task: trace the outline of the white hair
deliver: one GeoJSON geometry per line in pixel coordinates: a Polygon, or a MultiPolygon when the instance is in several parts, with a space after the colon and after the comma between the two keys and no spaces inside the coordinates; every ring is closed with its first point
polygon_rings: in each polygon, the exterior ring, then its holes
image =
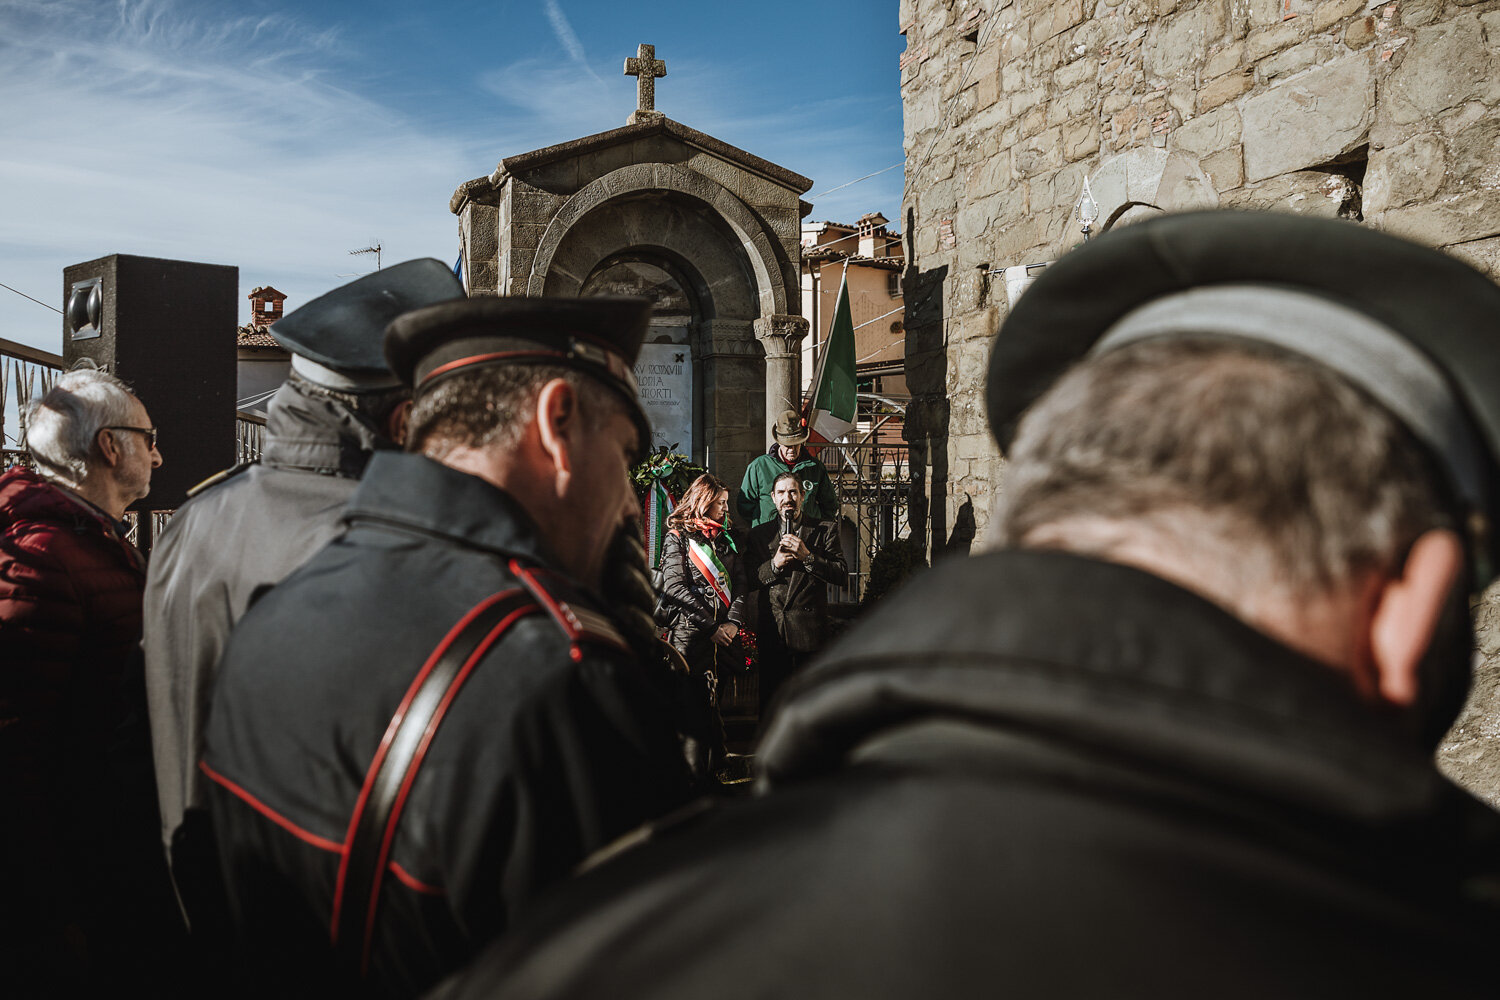
{"type": "Polygon", "coordinates": [[[98,455],[96,438],[100,430],[113,425],[128,425],[134,416],[135,398],[124,383],[113,375],[98,369],[78,369],[58,376],[50,390],[27,406],[22,415],[27,448],[40,473],[48,478],[74,488],[82,484],[98,455]]]}
{"type": "Polygon", "coordinates": [[[1145,545],[1196,565],[1202,578],[1222,579],[1230,602],[1250,601],[1276,589],[1293,598],[1332,592],[1370,571],[1389,572],[1423,531],[1453,524],[1446,494],[1416,440],[1388,412],[1327,368],[1275,348],[1209,337],[1139,342],[1085,361],[1071,371],[1027,413],[1014,443],[998,513],[1003,544],[1062,548],[1106,558],[1113,547],[1145,545]]]}

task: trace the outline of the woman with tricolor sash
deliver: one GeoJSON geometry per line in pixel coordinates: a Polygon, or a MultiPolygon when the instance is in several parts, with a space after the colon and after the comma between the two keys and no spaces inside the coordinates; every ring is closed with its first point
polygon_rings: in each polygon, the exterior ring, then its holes
{"type": "Polygon", "coordinates": [[[671,615],[667,638],[686,660],[694,678],[702,680],[702,692],[708,707],[712,732],[707,737],[709,760],[701,763],[708,770],[723,754],[723,731],[717,705],[717,678],[721,665],[727,670],[744,659],[730,651],[747,616],[749,583],[738,548],[726,524],[729,494],[724,482],[707,473],[695,479],[667,520],[668,530],[662,549],[662,602],[671,615]]]}

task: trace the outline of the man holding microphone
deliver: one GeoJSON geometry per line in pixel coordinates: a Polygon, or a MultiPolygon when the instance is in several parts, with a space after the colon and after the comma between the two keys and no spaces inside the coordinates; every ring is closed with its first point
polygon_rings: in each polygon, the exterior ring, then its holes
{"type": "Polygon", "coordinates": [[[772,498],[779,517],[761,524],[751,530],[749,548],[758,594],[759,620],[762,624],[760,675],[760,714],[763,721],[777,687],[825,644],[828,638],[827,586],[843,586],[848,576],[836,521],[818,520],[803,514],[804,489],[797,473],[785,472],[773,481],[772,498]]]}

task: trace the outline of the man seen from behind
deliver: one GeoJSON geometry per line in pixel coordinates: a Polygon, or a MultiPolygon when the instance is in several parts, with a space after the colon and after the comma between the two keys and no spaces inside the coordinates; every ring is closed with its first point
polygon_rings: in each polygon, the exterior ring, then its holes
{"type": "Polygon", "coordinates": [[[391,368],[415,392],[406,454],[375,454],[344,512],[345,532],[251,608],[230,638],[210,718],[203,773],[211,782],[213,819],[234,914],[252,967],[268,988],[289,994],[412,996],[469,956],[593,850],[687,799],[690,787],[674,729],[669,676],[634,655],[602,598],[607,556],[619,533],[638,530],[638,506],[627,473],[649,436],[631,368],[649,320],[647,299],[476,298],[415,309],[392,323],[385,345],[391,368]]]}
{"type": "Polygon", "coordinates": [[[496,945],[445,997],[844,997],[1493,997],[1493,942],[1500,930],[1500,816],[1438,772],[1432,754],[1466,694],[1474,637],[1468,598],[1494,581],[1500,562],[1500,287],[1454,258],[1348,222],[1266,213],[1201,212],[1163,217],[1108,233],[1053,263],[1015,305],[993,343],[988,380],[988,420],[1007,462],[990,553],[942,562],[884,602],[785,688],[758,754],[760,795],[660,831],[569,884],[546,911],[496,945]]]}
{"type": "Polygon", "coordinates": [[[194,489],[154,547],[145,595],[144,650],[164,848],[169,852],[178,892],[200,942],[222,934],[217,864],[207,823],[207,780],[198,768],[216,668],[232,627],[259,593],[280,581],[340,531],[343,508],[373,454],[400,448],[411,394],[388,369],[381,349],[385,326],[403,311],[463,297],[463,286],[443,262],[427,258],[391,266],[333,290],[284,316],[271,327],[271,335],[292,354],[291,374],[271,399],[262,456],[194,489]]]}

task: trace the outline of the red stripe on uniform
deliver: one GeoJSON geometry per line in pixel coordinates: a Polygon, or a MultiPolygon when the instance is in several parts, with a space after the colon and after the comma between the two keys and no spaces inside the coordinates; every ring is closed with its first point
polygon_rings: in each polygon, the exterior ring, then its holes
{"type": "Polygon", "coordinates": [[[388,866],[389,871],[403,884],[414,891],[427,895],[440,896],[446,895],[446,891],[443,887],[429,885],[415,878],[397,863],[393,861],[388,866]]]}
{"type": "Polygon", "coordinates": [[[343,854],[345,845],[312,833],[297,825],[262,802],[242,787],[215,771],[205,762],[199,762],[199,768],[206,776],[232,793],[258,812],[301,840],[326,851],[343,854]]]}
{"type": "Polygon", "coordinates": [[[459,358],[444,364],[427,373],[422,379],[424,383],[440,375],[468,366],[509,359],[532,358],[556,358],[565,359],[569,356],[565,352],[549,351],[510,351],[489,353],[459,358]]]}

